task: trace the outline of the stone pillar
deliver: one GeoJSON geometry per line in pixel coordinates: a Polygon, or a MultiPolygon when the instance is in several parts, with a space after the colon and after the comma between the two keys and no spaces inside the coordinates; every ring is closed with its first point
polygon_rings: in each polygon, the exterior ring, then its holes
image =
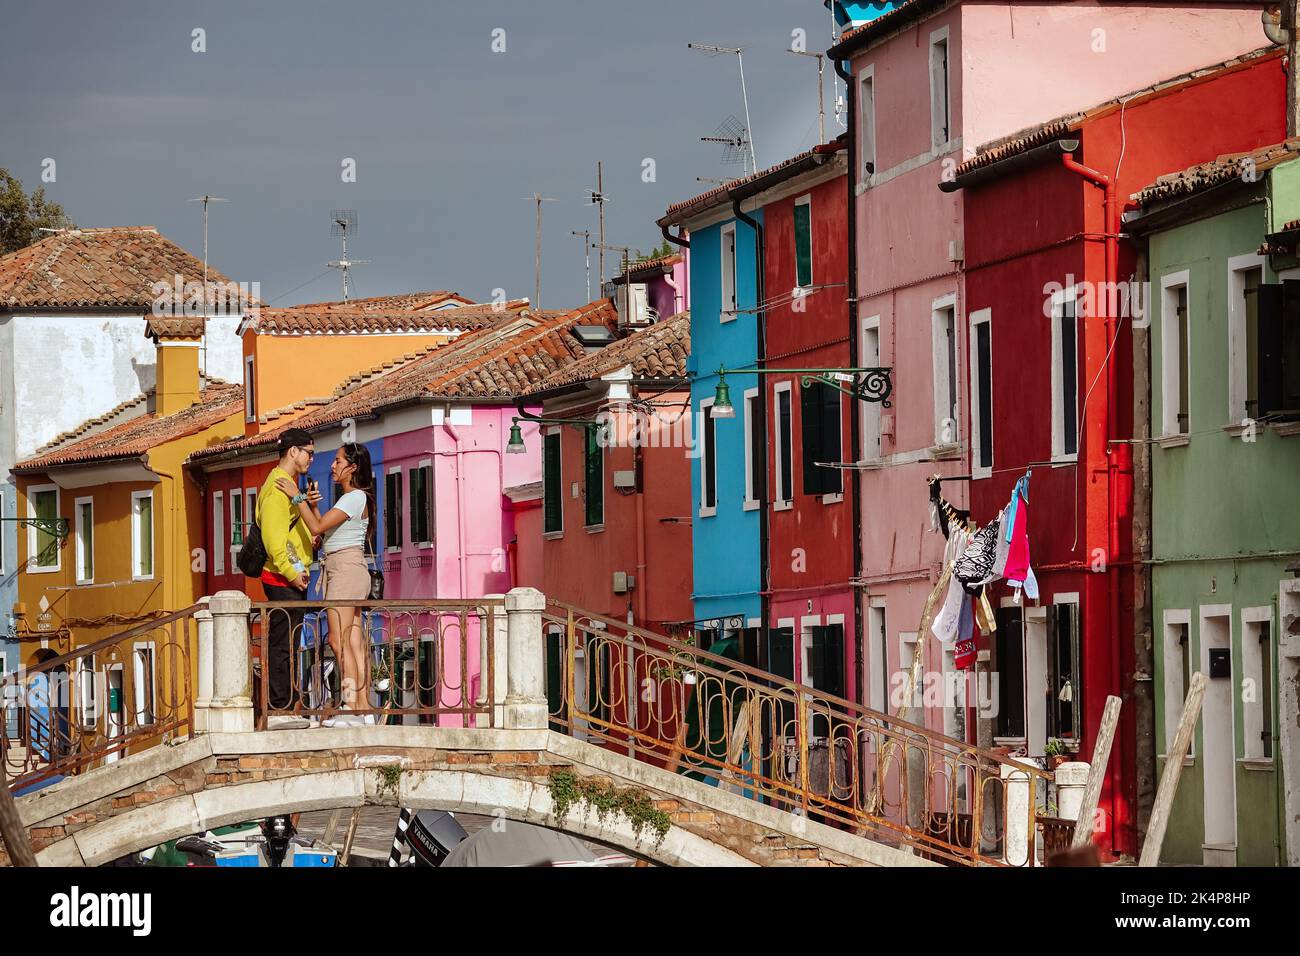
{"type": "Polygon", "coordinates": [[[194,707],[194,733],[203,733],[207,731],[208,712],[213,694],[213,628],[211,611],[207,607],[209,597],[203,597],[198,601],[205,606],[195,613],[198,659],[197,664],[198,682],[194,707]]]}
{"type": "Polygon", "coordinates": [[[1004,861],[1010,866],[1034,866],[1036,861],[1028,859],[1028,843],[1030,822],[1030,778],[1027,772],[1013,764],[1005,763],[1001,765],[1001,776],[1004,783],[1006,807],[1006,831],[1004,835],[1004,861]]]}
{"type": "Polygon", "coordinates": [[[1055,782],[1057,789],[1057,817],[1064,819],[1077,820],[1082,803],[1090,767],[1087,762],[1074,761],[1061,764],[1055,771],[1055,782]]]}
{"type": "Polygon", "coordinates": [[[542,628],[542,612],[545,606],[545,595],[533,588],[514,588],[505,597],[507,620],[507,673],[504,724],[507,729],[545,729],[548,725],[548,706],[545,688],[545,652],[542,628]]]}
{"type": "Polygon", "coordinates": [[[211,666],[213,689],[208,709],[207,732],[248,732],[254,730],[249,622],[250,598],[242,592],[224,589],[209,599],[209,609],[212,619],[213,649],[211,666]]]}

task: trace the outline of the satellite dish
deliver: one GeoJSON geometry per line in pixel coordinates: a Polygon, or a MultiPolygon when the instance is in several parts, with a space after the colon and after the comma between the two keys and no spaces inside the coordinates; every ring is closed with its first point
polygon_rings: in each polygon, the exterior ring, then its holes
{"type": "Polygon", "coordinates": [[[1261,16],[1261,21],[1264,33],[1273,44],[1285,46],[1289,44],[1291,31],[1283,26],[1282,12],[1280,5],[1274,4],[1262,11],[1261,16]]]}

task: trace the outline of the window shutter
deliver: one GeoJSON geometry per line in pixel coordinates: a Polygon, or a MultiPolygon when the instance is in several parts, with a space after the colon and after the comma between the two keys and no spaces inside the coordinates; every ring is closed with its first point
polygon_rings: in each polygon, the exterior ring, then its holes
{"type": "Polygon", "coordinates": [[[1283,384],[1282,353],[1284,312],[1284,284],[1260,284],[1258,296],[1258,390],[1259,394],[1258,413],[1261,417],[1282,408],[1283,384]]]}
{"type": "Polygon", "coordinates": [[[812,285],[810,203],[799,203],[794,206],[794,224],[796,252],[796,282],[801,287],[807,287],[812,285]]]}
{"type": "Polygon", "coordinates": [[[603,524],[603,451],[599,439],[599,428],[590,426],[585,429],[586,446],[585,461],[585,497],[586,505],[585,523],[589,526],[603,524]]]}
{"type": "Polygon", "coordinates": [[[560,472],[560,434],[547,434],[544,439],[544,530],[550,532],[562,530],[561,515],[561,503],[559,482],[560,472]]]}
{"type": "Polygon", "coordinates": [[[808,495],[822,494],[823,470],[814,466],[814,462],[820,459],[820,453],[822,442],[822,421],[820,385],[815,384],[800,388],[802,430],[801,439],[803,482],[803,492],[808,495]]]}
{"type": "Polygon", "coordinates": [[[792,679],[794,674],[793,663],[793,649],[794,633],[791,627],[772,628],[769,633],[769,657],[768,666],[771,673],[777,676],[792,679]]]}
{"type": "Polygon", "coordinates": [[[837,624],[823,627],[823,683],[820,688],[830,694],[841,697],[845,696],[844,676],[843,625],[837,624]]]}
{"type": "MultiPolygon", "coordinates": [[[[821,438],[820,453],[815,460],[831,463],[837,463],[842,460],[841,437],[841,393],[833,387],[823,383],[818,386],[821,393],[821,438]]],[[[839,494],[842,490],[842,476],[839,468],[820,468],[822,483],[822,494],[830,493],[839,494]]]]}

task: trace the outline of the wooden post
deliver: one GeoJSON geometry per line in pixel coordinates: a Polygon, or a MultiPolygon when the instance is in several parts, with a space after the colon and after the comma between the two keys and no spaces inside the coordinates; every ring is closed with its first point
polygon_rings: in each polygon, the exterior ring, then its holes
{"type": "Polygon", "coordinates": [[[721,774],[725,778],[720,783],[720,788],[728,792],[740,794],[745,788],[740,779],[740,775],[730,768],[738,767],[743,756],[744,746],[750,731],[750,703],[747,698],[741,703],[730,739],[726,760],[726,766],[721,774]]]}
{"type": "Polygon", "coordinates": [[[338,866],[343,867],[348,866],[356,833],[358,827],[361,811],[361,807],[353,809],[345,836],[344,845],[339,857],[338,866]]]}
{"type": "Polygon", "coordinates": [[[1183,762],[1190,746],[1203,701],[1208,681],[1204,673],[1198,671],[1192,676],[1189,689],[1174,741],[1169,750],[1154,803],[1149,825],[1138,865],[1142,867],[1155,867],[1158,863],[1171,808],[1183,766],[1183,762]]]}
{"type": "Polygon", "coordinates": [[[13,866],[28,867],[37,867],[38,864],[28,839],[27,831],[22,825],[13,796],[9,791],[7,783],[7,775],[1,758],[0,760],[0,832],[13,866]]]}
{"type": "Polygon", "coordinates": [[[1121,707],[1121,698],[1114,696],[1108,696],[1103,713],[1091,764],[1070,848],[1079,848],[1090,844],[1093,833],[1096,810],[1106,772],[1121,707]]]}

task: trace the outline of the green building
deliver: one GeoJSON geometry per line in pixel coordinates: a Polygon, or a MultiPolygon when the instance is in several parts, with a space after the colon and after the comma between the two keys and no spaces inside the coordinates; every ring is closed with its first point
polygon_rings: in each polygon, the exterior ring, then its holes
{"type": "Polygon", "coordinates": [[[1300,740],[1296,695],[1300,674],[1300,264],[1300,139],[1246,157],[1205,164],[1150,186],[1137,196],[1141,209],[1127,215],[1125,227],[1145,249],[1149,295],[1135,342],[1149,354],[1147,382],[1139,371],[1135,399],[1141,410],[1149,393],[1150,586],[1157,770],[1162,775],[1192,674],[1201,670],[1210,681],[1172,809],[1161,857],[1164,863],[1255,866],[1300,865],[1300,740]]]}

